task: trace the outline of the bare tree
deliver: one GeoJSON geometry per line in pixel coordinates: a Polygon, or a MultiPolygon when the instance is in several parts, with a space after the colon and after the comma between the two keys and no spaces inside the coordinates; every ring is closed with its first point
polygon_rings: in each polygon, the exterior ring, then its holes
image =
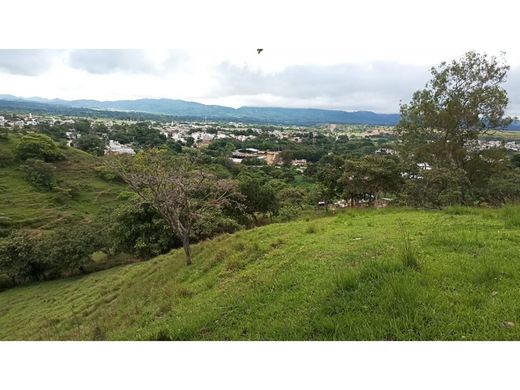
{"type": "Polygon", "coordinates": [[[152,205],[167,222],[171,228],[179,237],[182,241],[187,265],[192,265],[192,256],[190,244],[190,238],[195,224],[207,213],[221,209],[225,206],[233,204],[238,207],[240,206],[236,201],[235,185],[232,181],[220,179],[213,175],[202,170],[191,160],[187,157],[172,156],[164,150],[151,149],[147,151],[138,153],[135,157],[113,157],[107,161],[108,167],[122,177],[132,190],[136,192],[142,200],[152,205]]]}

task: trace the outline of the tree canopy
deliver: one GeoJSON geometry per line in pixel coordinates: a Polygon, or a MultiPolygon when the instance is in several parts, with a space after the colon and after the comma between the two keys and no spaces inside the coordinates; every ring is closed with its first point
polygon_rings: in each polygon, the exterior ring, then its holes
{"type": "Polygon", "coordinates": [[[397,128],[404,145],[403,151],[413,155],[413,157],[433,163],[462,167],[465,155],[465,146],[468,141],[476,140],[479,135],[493,129],[506,128],[513,119],[504,115],[508,102],[507,94],[502,85],[505,81],[509,67],[502,58],[492,57],[474,52],[468,52],[462,58],[449,63],[443,62],[437,67],[431,69],[432,79],[426,84],[425,88],[414,93],[411,102],[400,106],[401,118],[397,128]]]}

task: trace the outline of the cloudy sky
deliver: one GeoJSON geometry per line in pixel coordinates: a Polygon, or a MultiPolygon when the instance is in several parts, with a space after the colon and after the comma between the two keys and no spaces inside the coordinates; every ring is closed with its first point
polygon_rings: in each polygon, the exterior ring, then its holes
{"type": "Polygon", "coordinates": [[[506,86],[510,99],[509,113],[520,116],[520,52],[517,41],[517,15],[505,0],[494,0],[493,6],[483,0],[462,1],[438,0],[434,3],[403,0],[354,2],[323,0],[319,2],[302,0],[296,3],[265,0],[247,2],[224,0],[217,2],[188,1],[181,8],[178,3],[147,0],[146,7],[136,7],[133,2],[125,2],[124,14],[119,6],[103,0],[90,0],[80,13],[71,18],[62,13],[71,7],[54,0],[24,4],[29,0],[20,0],[8,5],[10,15],[24,14],[24,23],[28,28],[20,29],[16,18],[6,18],[0,25],[2,36],[9,36],[8,48],[0,49],[0,93],[28,97],[107,100],[149,98],[171,98],[238,107],[243,105],[323,108],[346,110],[370,110],[378,112],[398,112],[399,101],[407,102],[415,90],[422,88],[428,79],[430,67],[458,57],[471,49],[497,56],[503,50],[511,69],[506,86]],[[43,18],[39,16],[55,3],[56,12],[43,18]],[[82,49],[22,49],[18,48],[48,47],[52,46],[82,49]],[[265,49],[259,56],[256,52],[258,47],[265,49]],[[138,51],[133,47],[151,47],[138,51]],[[179,47],[175,51],[164,47],[179,47]]]}

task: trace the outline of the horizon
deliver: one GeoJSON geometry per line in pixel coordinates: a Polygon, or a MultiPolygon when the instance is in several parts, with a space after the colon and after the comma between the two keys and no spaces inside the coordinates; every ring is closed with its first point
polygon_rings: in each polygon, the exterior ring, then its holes
{"type": "MultiPolygon", "coordinates": [[[[151,99],[170,99],[235,108],[250,107],[317,109],[340,111],[367,111],[385,114],[399,113],[399,104],[408,102],[414,92],[423,88],[430,78],[430,68],[444,61],[450,61],[463,55],[451,55],[452,50],[435,52],[412,59],[409,52],[401,50],[394,53],[372,54],[362,50],[352,51],[323,48],[317,49],[283,49],[266,47],[259,55],[255,49],[203,50],[199,49],[153,50],[129,49],[0,49],[0,77],[1,93],[27,99],[92,100],[107,101],[151,99]],[[400,61],[398,53],[406,60],[400,61]]],[[[504,87],[509,95],[508,115],[520,115],[520,59],[513,55],[505,55],[504,60],[512,64],[504,87]]],[[[486,54],[499,56],[498,52],[487,51],[486,54]]]]}
{"type": "Polygon", "coordinates": [[[91,101],[96,101],[102,103],[106,103],[126,101],[133,102],[139,101],[162,100],[199,104],[207,106],[217,106],[227,108],[231,108],[236,110],[242,108],[254,108],[277,109],[313,110],[348,112],[366,112],[383,115],[399,115],[399,111],[391,112],[378,112],[366,109],[352,110],[333,109],[309,107],[305,106],[297,107],[299,106],[292,107],[268,105],[257,106],[249,105],[244,105],[236,107],[218,104],[208,104],[199,102],[192,100],[162,97],[152,98],[119,99],[115,100],[82,99],[84,98],[76,99],[65,99],[57,97],[55,98],[44,98],[40,96],[20,96],[9,94],[4,94],[0,93],[0,100],[15,101],[17,100],[11,100],[5,97],[20,99],[24,101],[46,104],[47,103],[51,104],[56,101],[68,102],[91,101]]]}

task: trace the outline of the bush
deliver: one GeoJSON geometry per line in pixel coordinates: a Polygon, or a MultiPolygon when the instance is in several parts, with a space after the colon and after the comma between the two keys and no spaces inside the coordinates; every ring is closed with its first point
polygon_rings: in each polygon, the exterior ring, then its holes
{"type": "Polygon", "coordinates": [[[37,240],[24,232],[14,232],[7,237],[0,240],[0,273],[8,276],[11,280],[13,285],[30,280],[40,280],[44,278],[49,266],[45,258],[40,255],[37,245],[37,240]]]}
{"type": "Polygon", "coordinates": [[[301,215],[301,210],[299,207],[295,206],[287,205],[283,205],[280,209],[278,213],[279,216],[282,221],[289,221],[296,218],[301,215]]]}
{"type": "Polygon", "coordinates": [[[9,166],[10,165],[14,163],[15,159],[15,157],[13,153],[8,150],[3,150],[1,154],[0,152],[0,168],[9,166]]]}
{"type": "Polygon", "coordinates": [[[7,275],[5,274],[0,274],[0,292],[10,288],[14,286],[12,279],[7,275]]]}
{"type": "Polygon", "coordinates": [[[25,174],[26,180],[32,185],[37,188],[45,190],[50,191],[56,186],[56,181],[54,173],[55,167],[41,160],[35,159],[27,159],[21,167],[25,174]]]}
{"type": "Polygon", "coordinates": [[[19,160],[38,159],[47,162],[59,161],[64,159],[64,156],[57,146],[50,137],[42,134],[27,134],[22,137],[16,148],[16,155],[19,160]]]}
{"type": "Polygon", "coordinates": [[[124,182],[120,175],[119,175],[104,165],[102,165],[95,167],[94,170],[99,177],[106,181],[124,183],[124,182]]]}
{"type": "MultiPolygon", "coordinates": [[[[110,227],[110,234],[114,250],[130,253],[144,259],[153,257],[167,252],[173,248],[182,246],[182,242],[177,238],[167,223],[155,210],[150,204],[142,203],[131,195],[131,199],[120,206],[113,212],[112,217],[115,223],[110,227]]],[[[130,193],[124,192],[121,198],[130,197],[130,193]]]]}
{"type": "Polygon", "coordinates": [[[79,271],[84,273],[84,267],[94,262],[90,256],[96,252],[106,248],[108,245],[108,235],[105,228],[100,224],[89,224],[81,223],[72,227],[62,228],[57,230],[49,237],[42,241],[40,245],[40,253],[45,257],[53,276],[74,274],[79,271]]]}

